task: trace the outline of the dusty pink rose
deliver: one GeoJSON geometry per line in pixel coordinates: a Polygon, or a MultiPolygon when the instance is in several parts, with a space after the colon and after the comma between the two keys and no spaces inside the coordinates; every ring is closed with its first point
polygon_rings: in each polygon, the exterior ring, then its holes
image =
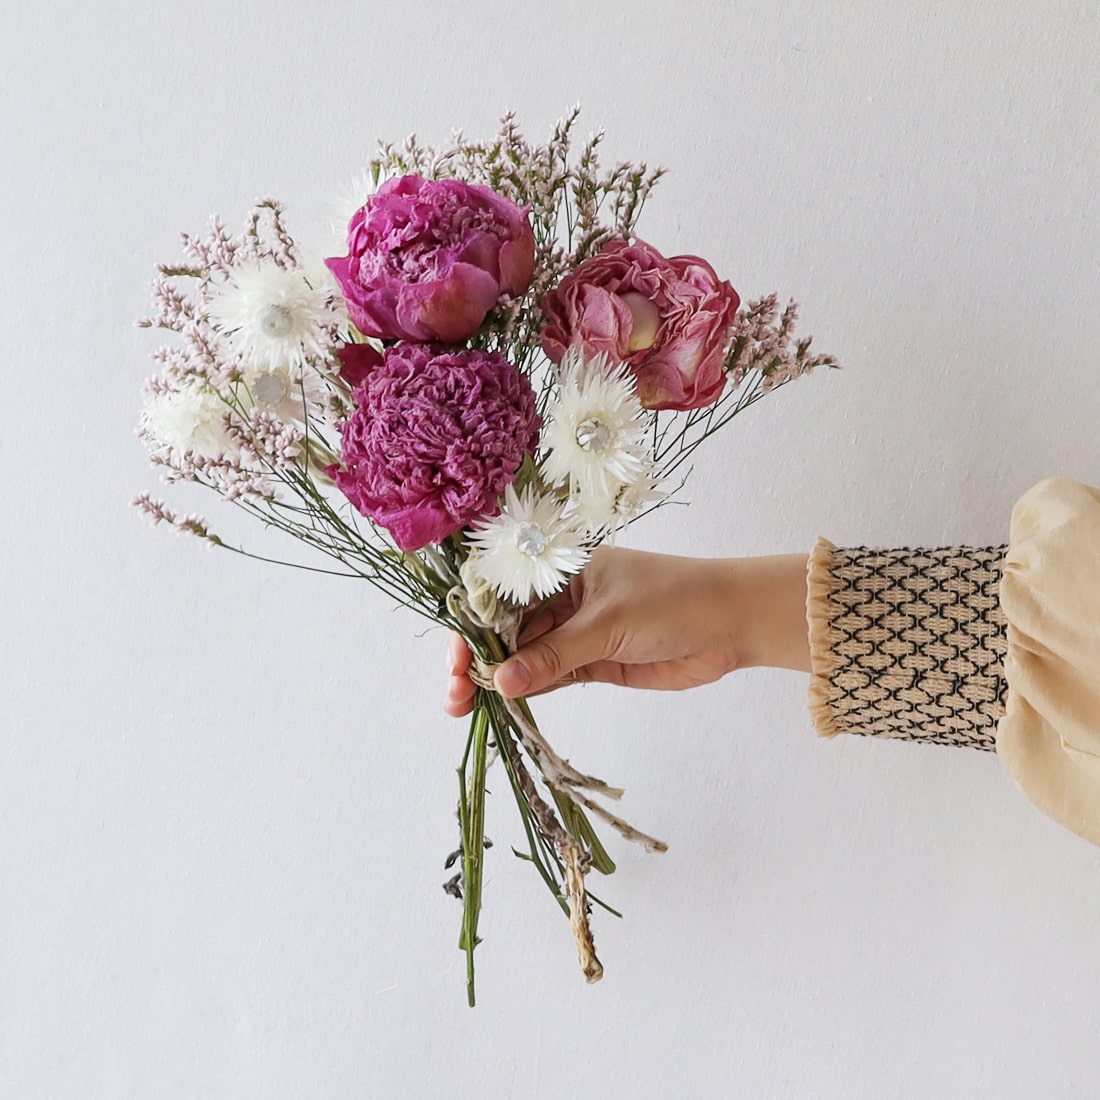
{"type": "Polygon", "coordinates": [[[498,353],[402,342],[388,348],[379,363],[370,365],[353,394],[356,409],[342,427],[341,465],[327,468],[339,488],[359,511],[390,531],[399,548],[409,552],[440,541],[472,521],[497,511],[499,496],[514,479],[526,452],[535,450],[540,423],[529,379],[498,353]]]}
{"type": "Polygon", "coordinates": [[[473,335],[502,295],[521,296],[530,286],[534,262],[534,239],[526,210],[488,188],[451,179],[431,180],[411,175],[388,180],[351,219],[348,231],[348,256],[325,260],[342,288],[351,320],[364,335],[385,339],[460,342],[473,335]]]}
{"type": "Polygon", "coordinates": [[[719,279],[709,263],[695,256],[664,257],[648,243],[618,241],[607,244],[597,255],[583,262],[542,302],[546,320],[542,335],[542,347],[552,362],[559,362],[568,348],[578,347],[587,355],[605,353],[615,361],[626,363],[635,375],[638,395],[644,406],[651,409],[693,409],[716,402],[724,387],[723,350],[739,304],[739,296],[728,282],[719,279]]]}

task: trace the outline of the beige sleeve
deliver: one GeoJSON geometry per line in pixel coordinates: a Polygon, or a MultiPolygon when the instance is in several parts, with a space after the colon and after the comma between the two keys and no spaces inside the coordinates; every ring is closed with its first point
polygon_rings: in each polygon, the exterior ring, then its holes
{"type": "Polygon", "coordinates": [[[997,723],[1004,713],[1005,626],[997,594],[1005,548],[878,549],[860,548],[840,549],[820,538],[809,559],[807,611],[811,657],[810,710],[818,734],[829,737],[847,733],[994,749],[997,723]]]}
{"type": "Polygon", "coordinates": [[[1046,814],[1091,842],[1100,844],[1100,490],[1058,478],[1037,484],[1014,507],[1008,547],[901,550],[839,549],[820,539],[810,555],[807,608],[811,656],[810,709],[817,732],[825,736],[854,733],[995,749],[1029,798],[1046,814]]]}
{"type": "Polygon", "coordinates": [[[1052,479],[1038,484],[1020,499],[1012,513],[1010,541],[1001,588],[1001,601],[1008,624],[1008,649],[1005,672],[1009,687],[1007,712],[998,729],[997,752],[1030,799],[1045,813],[1087,840],[1100,845],[1100,491],[1070,480],[1052,479]]]}

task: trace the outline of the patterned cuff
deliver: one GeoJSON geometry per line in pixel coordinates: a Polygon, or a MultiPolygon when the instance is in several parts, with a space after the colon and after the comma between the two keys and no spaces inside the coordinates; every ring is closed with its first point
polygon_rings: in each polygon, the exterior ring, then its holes
{"type": "Polygon", "coordinates": [[[994,749],[997,723],[1004,713],[1006,632],[998,590],[1006,547],[883,550],[863,548],[839,549],[819,538],[809,559],[807,610],[811,656],[810,710],[817,732],[824,737],[847,733],[994,749]]]}

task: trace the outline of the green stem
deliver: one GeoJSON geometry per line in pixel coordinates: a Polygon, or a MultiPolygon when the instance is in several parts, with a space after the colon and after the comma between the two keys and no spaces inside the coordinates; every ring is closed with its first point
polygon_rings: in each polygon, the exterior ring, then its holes
{"type": "Polygon", "coordinates": [[[477,926],[481,903],[484,850],[485,789],[489,719],[489,712],[483,701],[478,698],[472,715],[469,754],[471,770],[469,784],[466,775],[467,759],[459,770],[461,788],[459,808],[463,847],[463,871],[464,899],[462,929],[459,942],[460,949],[465,951],[467,958],[467,991],[469,1007],[475,1006],[474,967],[473,952],[478,943],[477,926]]]}
{"type": "MultiPolygon", "coordinates": [[[[583,847],[588,849],[592,858],[592,866],[603,874],[612,874],[617,867],[600,840],[583,809],[566,796],[551,787],[550,791],[566,831],[583,847]]],[[[487,632],[486,646],[495,662],[504,661],[506,655],[504,645],[495,633],[487,632]]],[[[535,720],[526,699],[520,698],[515,703],[533,727],[535,720]]]]}

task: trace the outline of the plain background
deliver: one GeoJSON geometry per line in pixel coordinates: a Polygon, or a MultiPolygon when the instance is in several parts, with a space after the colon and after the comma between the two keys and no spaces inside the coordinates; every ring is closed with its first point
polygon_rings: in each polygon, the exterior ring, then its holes
{"type": "MultiPolygon", "coordinates": [[[[521,834],[506,793],[494,800],[477,1010],[464,1007],[458,904],[442,893],[463,728],[441,714],[443,640],[363,586],[257,565],[145,527],[128,500],[157,482],[132,434],[155,335],[135,330],[155,263],[176,258],[178,230],[200,231],[213,210],[237,226],[254,197],[277,194],[304,238],[381,137],[488,135],[509,107],[534,139],[579,100],[582,131],[606,127],[606,156],[668,165],[641,229],[663,252],[701,252],[748,297],[774,289],[804,302],[804,328],[847,366],[779,391],[703,452],[684,508],[667,509],[630,534],[631,545],[709,556],[806,550],[818,534],[849,544],[1001,543],[1017,496],[1046,475],[1096,481],[1100,272],[1097,212],[1100,16],[1094,0],[1043,3],[705,2],[159,4],[8,3],[0,16],[0,110],[3,534],[0,544],[0,1096],[15,1098],[853,1097],[1083,1098],[1099,1088],[1100,853],[1041,817],[990,754],[860,739],[818,741],[806,717],[804,676],[760,670],[684,696],[633,695],[593,686],[541,701],[537,712],[563,754],[626,788],[625,816],[671,843],[661,858],[612,842],[621,870],[602,890],[626,915],[595,920],[606,980],[585,987],[566,925],[530,869],[508,853],[521,834]]],[[[214,497],[198,500],[217,529],[238,527],[214,497]]]]}

